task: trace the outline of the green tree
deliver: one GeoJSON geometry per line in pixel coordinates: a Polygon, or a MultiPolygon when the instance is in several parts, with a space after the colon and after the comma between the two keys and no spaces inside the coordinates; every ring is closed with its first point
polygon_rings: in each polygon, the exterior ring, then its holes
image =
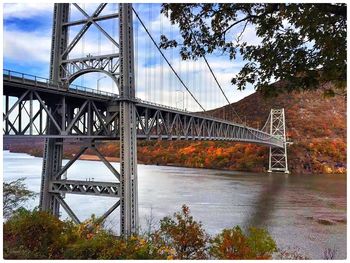
{"type": "Polygon", "coordinates": [[[17,209],[27,201],[32,198],[34,198],[37,194],[32,191],[28,190],[24,183],[25,178],[20,178],[16,180],[9,182],[4,182],[3,185],[3,214],[6,219],[10,217],[16,209],[17,209]]]}
{"type": "Polygon", "coordinates": [[[267,95],[273,95],[286,90],[311,89],[323,87],[328,95],[345,94],[346,90],[347,20],[346,4],[238,4],[234,3],[214,4],[209,3],[181,4],[162,4],[162,13],[166,15],[173,24],[178,24],[183,41],[181,44],[178,40],[169,39],[163,35],[160,44],[162,48],[180,47],[180,53],[183,59],[195,59],[217,51],[227,55],[232,61],[240,55],[244,60],[245,64],[237,75],[232,78],[232,83],[242,90],[250,83],[267,95]],[[261,44],[251,44],[241,38],[248,26],[255,29],[256,35],[261,38],[261,44]],[[275,81],[279,81],[280,85],[269,85],[275,81]]]}

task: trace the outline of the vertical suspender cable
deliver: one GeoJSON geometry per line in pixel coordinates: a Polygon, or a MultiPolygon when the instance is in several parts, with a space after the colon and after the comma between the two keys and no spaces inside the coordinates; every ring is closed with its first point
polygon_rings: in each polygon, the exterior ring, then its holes
{"type": "Polygon", "coordinates": [[[144,80],[145,92],[146,96],[145,96],[148,101],[150,100],[149,95],[148,86],[147,69],[148,71],[147,67],[147,63],[146,65],[147,59],[148,44],[150,43],[146,42],[145,45],[146,54],[145,54],[143,63],[144,71],[144,76],[145,82],[144,80]]]}
{"type": "Polygon", "coordinates": [[[199,102],[196,98],[183,81],[177,73],[172,65],[166,57],[156,42],[141,19],[137,12],[136,12],[134,8],[133,11],[136,16],[140,22],[142,26],[145,30],[148,35],[151,39],[153,44],[155,45],[157,49],[161,54],[163,58],[166,62],[172,71],[183,86],[195,101],[201,108],[204,112],[206,112],[202,105],[199,102]]]}
{"type": "MultiPolygon", "coordinates": [[[[163,66],[163,62],[161,58],[161,56],[159,53],[159,58],[160,76],[160,88],[159,92],[160,96],[160,101],[163,101],[164,85],[164,75],[163,66]]],[[[163,16],[160,12],[160,35],[164,34],[163,33],[163,16]]]]}
{"type": "MultiPolygon", "coordinates": [[[[102,55],[101,54],[101,32],[102,31],[98,30],[98,56],[102,55]]],[[[100,84],[99,80],[101,76],[101,74],[102,73],[98,72],[98,76],[97,83],[98,86],[97,86],[99,89],[99,82],[100,84]]]]}
{"type": "Polygon", "coordinates": [[[139,30],[137,21],[133,21],[133,23],[135,26],[134,33],[135,31],[134,46],[134,50],[135,54],[134,58],[135,62],[135,82],[136,94],[139,89],[140,91],[139,82],[138,84],[139,76],[139,65],[138,60],[139,62],[138,49],[138,41],[139,43],[138,30],[139,30]]]}
{"type": "MultiPolygon", "coordinates": [[[[189,65],[188,61],[189,60],[185,61],[186,65],[186,83],[188,86],[189,80],[189,65]]],[[[184,109],[187,109],[188,108],[187,103],[186,97],[187,98],[184,94],[183,96],[184,102],[183,101],[184,107],[184,109]]]]}
{"type": "MultiPolygon", "coordinates": [[[[152,57],[154,61],[152,61],[152,68],[151,66],[152,74],[152,90],[153,94],[154,102],[157,102],[157,94],[158,96],[155,83],[156,84],[155,80],[156,80],[155,72],[156,60],[156,51],[152,45],[152,57]]],[[[151,21],[153,21],[153,6],[156,4],[152,3],[151,6],[152,6],[151,11],[151,21]]],[[[152,22],[151,25],[151,31],[153,30],[152,27],[152,22]]]]}
{"type": "MultiPolygon", "coordinates": [[[[152,98],[152,87],[151,83],[152,79],[150,65],[148,64],[150,60],[147,61],[147,65],[149,76],[149,81],[148,86],[149,84],[150,99],[153,103],[154,102],[152,98]]],[[[148,17],[150,22],[151,20],[151,5],[149,2],[148,7],[148,17]]],[[[151,53],[151,49],[152,49],[150,42],[149,44],[149,51],[148,55],[152,54],[151,53]]]]}
{"type": "MultiPolygon", "coordinates": [[[[171,76],[170,93],[171,101],[171,105],[176,107],[176,105],[175,106],[173,100],[174,94],[173,96],[174,91],[173,80],[173,76],[171,76]]],[[[174,65],[174,51],[175,50],[171,49],[170,56],[171,63],[174,65]]],[[[173,39],[173,31],[171,27],[170,30],[170,39],[173,39]]],[[[176,101],[174,102],[176,103],[176,101]]]]}
{"type": "MultiPolygon", "coordinates": [[[[81,42],[82,40],[82,44],[81,57],[84,57],[85,53],[84,55],[85,51],[85,33],[82,37],[81,42]]],[[[84,75],[82,75],[81,78],[81,86],[84,86],[84,75]]],[[[82,9],[85,10],[85,4],[83,4],[82,9]]]]}

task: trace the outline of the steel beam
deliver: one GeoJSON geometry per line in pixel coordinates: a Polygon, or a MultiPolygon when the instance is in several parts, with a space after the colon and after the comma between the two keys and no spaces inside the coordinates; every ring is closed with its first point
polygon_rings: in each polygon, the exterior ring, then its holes
{"type": "Polygon", "coordinates": [[[93,181],[68,180],[67,180],[51,180],[49,186],[49,193],[69,194],[90,195],[101,196],[116,197],[120,197],[120,184],[118,183],[101,182],[93,181]]]}
{"type": "Polygon", "coordinates": [[[138,231],[138,207],[137,182],[136,131],[136,108],[133,99],[135,99],[134,61],[132,8],[131,4],[124,3],[119,5],[119,14],[120,18],[119,31],[119,38],[120,48],[119,52],[121,57],[120,62],[120,96],[125,99],[120,103],[120,165],[121,199],[121,211],[120,215],[121,235],[130,235],[138,231]]]}
{"type": "MultiPolygon", "coordinates": [[[[55,197],[57,194],[50,193],[50,185],[56,174],[61,170],[63,153],[63,139],[50,138],[45,140],[42,173],[42,180],[40,196],[40,209],[49,212],[58,217],[59,215],[59,208],[61,203],[59,198],[55,197]]],[[[64,77],[64,72],[60,66],[61,60],[66,58],[61,53],[66,49],[68,40],[68,32],[67,28],[63,28],[63,23],[68,22],[69,14],[69,4],[54,4],[53,26],[51,47],[50,70],[50,79],[54,82],[60,82],[64,77]]],[[[49,134],[53,134],[57,133],[56,128],[60,134],[62,124],[58,123],[52,113],[53,105],[48,102],[46,106],[36,91],[34,93],[47,114],[47,123],[48,127],[46,131],[49,134]]]]}
{"type": "Polygon", "coordinates": [[[118,18],[119,14],[117,13],[112,13],[114,14],[104,15],[100,15],[97,17],[92,17],[88,19],[82,19],[68,22],[63,24],[63,26],[74,26],[84,24],[85,24],[90,21],[88,20],[90,19],[94,20],[96,22],[110,19],[114,18],[118,18]]]}

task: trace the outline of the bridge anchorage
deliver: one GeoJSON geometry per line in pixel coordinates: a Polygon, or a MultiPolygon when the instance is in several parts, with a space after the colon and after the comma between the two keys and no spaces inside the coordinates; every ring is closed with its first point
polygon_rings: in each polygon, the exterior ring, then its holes
{"type": "Polygon", "coordinates": [[[5,110],[3,117],[5,137],[41,137],[45,140],[40,199],[40,208],[59,217],[61,206],[75,222],[80,223],[79,219],[64,199],[66,194],[105,196],[116,198],[114,205],[102,215],[102,221],[120,206],[120,235],[129,235],[138,231],[137,161],[136,139],[156,140],[212,140],[244,142],[264,145],[270,147],[269,172],[288,172],[284,109],[271,110],[268,120],[261,130],[233,122],[208,116],[205,112],[190,112],[137,99],[135,93],[134,50],[132,4],[119,4],[118,12],[108,15],[101,15],[107,4],[100,4],[90,16],[76,4],[55,4],[54,11],[50,67],[50,79],[7,70],[3,72],[5,110]],[[89,149],[93,151],[115,177],[115,182],[107,182],[76,180],[69,180],[65,176],[69,168],[89,149]],[[118,49],[117,53],[69,59],[69,54],[92,24],[118,49]],[[116,82],[119,89],[119,95],[72,85],[73,80],[87,72],[104,72],[116,82]],[[119,173],[114,167],[101,153],[97,146],[101,140],[120,140],[120,168],[119,173]],[[119,39],[112,38],[96,21],[117,19],[119,23],[119,39]],[[63,146],[73,141],[80,144],[81,148],[68,163],[62,166],[63,146]],[[85,18],[80,20],[70,21],[70,5],[74,6],[85,18]],[[68,29],[75,25],[82,25],[80,31],[68,37],[68,29]]]}

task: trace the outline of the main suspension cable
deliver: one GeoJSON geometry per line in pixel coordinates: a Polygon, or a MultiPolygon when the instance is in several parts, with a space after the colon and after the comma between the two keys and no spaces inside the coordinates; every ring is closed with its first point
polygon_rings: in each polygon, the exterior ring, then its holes
{"type": "MultiPolygon", "coordinates": [[[[182,80],[173,67],[160,48],[150,33],[140,17],[134,8],[132,8],[134,13],[144,29],[148,35],[151,39],[153,43],[164,59],[175,75],[188,92],[191,96],[204,112],[206,112],[206,111],[186,85],[182,80]]],[[[208,62],[204,55],[203,56],[203,57],[213,76],[216,82],[224,96],[228,103],[232,108],[235,113],[241,122],[244,123],[238,114],[234,109],[232,105],[229,101],[221,86],[217,80],[217,79],[208,62]]],[[[248,131],[253,134],[253,136],[261,140],[262,140],[266,141],[271,139],[272,135],[268,136],[268,138],[262,138],[256,135],[248,128],[247,129],[248,131]]],[[[196,40],[197,45],[199,45],[198,41],[196,39],[194,35],[195,42],[196,40]]],[[[192,33],[193,34],[192,30],[190,29],[192,33]]]]}
{"type": "MultiPolygon", "coordinates": [[[[220,84],[217,79],[215,74],[212,69],[205,55],[206,54],[202,54],[204,60],[212,75],[219,88],[224,96],[226,100],[232,109],[241,122],[242,123],[246,124],[241,118],[235,110],[234,108],[228,99],[220,84]]],[[[268,140],[273,136],[271,135],[267,138],[262,138],[256,135],[250,131],[250,129],[247,130],[255,136],[253,137],[255,137],[262,140],[268,140]]],[[[191,28],[190,29],[190,30],[196,43],[199,48],[200,46],[200,45],[196,37],[191,28]]],[[[264,126],[263,128],[265,128],[266,124],[266,122],[264,126]]]]}
{"type": "Polygon", "coordinates": [[[160,48],[150,33],[140,17],[134,8],[132,8],[135,14],[142,26],[145,30],[148,35],[151,39],[153,43],[161,54],[164,59],[173,72],[180,82],[188,92],[191,96],[204,112],[206,112],[206,111],[193,94],[182,80],[173,67],[160,48]]]}
{"type": "MultiPolygon", "coordinates": [[[[239,120],[243,123],[243,121],[238,114],[230,102],[225,93],[218,80],[209,63],[205,55],[206,54],[202,54],[202,56],[209,70],[221,92],[228,103],[228,105],[230,105],[233,111],[237,116],[239,120]]],[[[191,28],[190,29],[191,33],[198,47],[200,47],[200,45],[196,37],[191,28]]]]}

